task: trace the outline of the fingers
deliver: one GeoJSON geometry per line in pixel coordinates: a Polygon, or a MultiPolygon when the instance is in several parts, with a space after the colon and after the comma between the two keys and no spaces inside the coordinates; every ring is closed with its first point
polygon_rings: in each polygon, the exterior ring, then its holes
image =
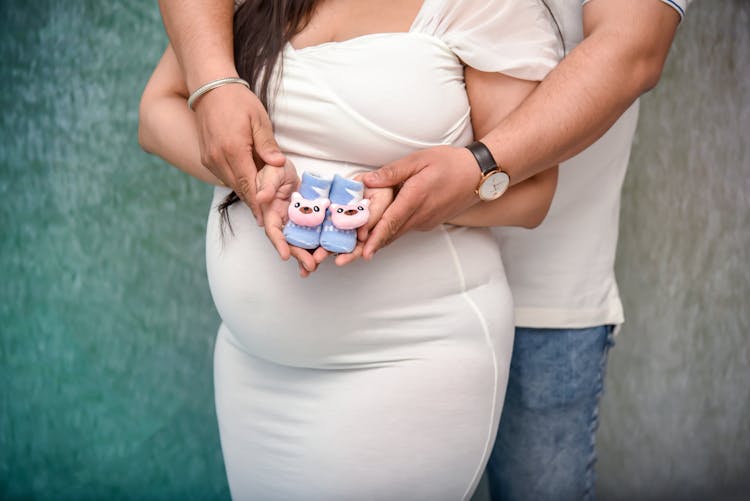
{"type": "Polygon", "coordinates": [[[337,255],[334,261],[337,266],[344,266],[349,264],[353,262],[362,257],[362,252],[364,247],[363,242],[358,242],[354,249],[351,253],[341,254],[337,255]]]}
{"type": "Polygon", "coordinates": [[[298,263],[298,268],[300,277],[302,278],[306,278],[312,274],[303,268],[302,264],[298,263]]]}
{"type": "Polygon", "coordinates": [[[291,254],[290,248],[283,234],[283,220],[278,212],[272,210],[268,207],[264,207],[263,215],[264,219],[263,224],[265,232],[267,236],[283,261],[288,260],[291,254]]]}
{"type": "Polygon", "coordinates": [[[331,252],[322,247],[318,247],[313,253],[313,258],[318,266],[319,265],[332,254],[331,252]]]}
{"type": "Polygon", "coordinates": [[[418,191],[413,189],[408,181],[422,170],[428,164],[424,152],[418,152],[386,165],[377,170],[363,175],[363,181],[367,187],[374,188],[395,187],[403,184],[396,199],[380,212],[380,217],[372,220],[378,221],[370,230],[366,229],[358,232],[359,239],[366,239],[362,253],[362,257],[369,260],[374,256],[375,252],[396,238],[409,219],[418,209],[422,201],[422,197],[418,191]]]}
{"type": "Polygon", "coordinates": [[[286,159],[275,140],[271,122],[266,112],[260,107],[255,115],[251,119],[252,132],[255,151],[262,160],[267,164],[279,167],[283,166],[286,159]]]}
{"type": "Polygon", "coordinates": [[[408,156],[386,165],[375,171],[369,172],[362,176],[363,181],[366,186],[373,188],[396,187],[405,181],[423,168],[419,153],[408,156]]]}
{"type": "Polygon", "coordinates": [[[290,257],[294,257],[298,264],[299,273],[302,278],[306,278],[317,269],[318,263],[312,254],[308,250],[289,245],[286,240],[283,234],[283,221],[279,214],[278,210],[267,206],[264,209],[264,226],[266,235],[274,246],[282,260],[287,261],[290,257]]]}
{"type": "Polygon", "coordinates": [[[273,201],[283,182],[283,174],[281,174],[281,167],[266,166],[256,175],[256,200],[262,209],[264,205],[273,201]]]}
{"type": "Polygon", "coordinates": [[[289,246],[291,256],[296,259],[300,268],[300,276],[306,277],[317,269],[317,264],[313,256],[308,250],[293,246],[289,246]]]}
{"type": "Polygon", "coordinates": [[[298,190],[299,181],[299,177],[294,166],[288,159],[283,167],[279,167],[267,165],[260,170],[256,178],[257,190],[256,195],[256,199],[260,205],[268,204],[275,199],[288,199],[294,191],[298,190]]]}
{"type": "Polygon", "coordinates": [[[369,210],[370,216],[367,223],[358,229],[357,237],[359,241],[364,241],[368,238],[370,231],[382,217],[385,211],[392,202],[394,197],[392,188],[367,188],[364,196],[370,200],[369,210]]]}
{"type": "Polygon", "coordinates": [[[409,228],[409,220],[417,211],[424,202],[424,194],[419,190],[415,188],[415,184],[406,182],[395,199],[387,208],[377,223],[370,232],[365,243],[362,256],[366,259],[371,259],[377,251],[394,240],[409,228]]]}
{"type": "Polygon", "coordinates": [[[226,158],[234,178],[234,183],[229,185],[237,194],[250,208],[256,219],[260,220],[262,212],[256,198],[256,179],[257,171],[251,155],[250,146],[248,146],[244,152],[229,151],[226,158]]]}

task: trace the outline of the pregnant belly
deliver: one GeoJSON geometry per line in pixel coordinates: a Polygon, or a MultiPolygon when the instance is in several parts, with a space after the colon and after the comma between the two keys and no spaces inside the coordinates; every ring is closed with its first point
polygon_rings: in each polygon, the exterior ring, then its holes
{"type": "MultiPolygon", "coordinates": [[[[426,344],[453,342],[457,336],[479,336],[477,315],[464,294],[475,290],[497,290],[498,301],[507,303],[509,299],[499,254],[494,240],[488,231],[453,227],[408,234],[378,253],[372,261],[360,261],[340,268],[327,261],[307,279],[299,278],[295,261],[282,262],[262,230],[256,226],[247,207],[236,203],[230,210],[232,232],[227,228],[222,232],[218,215],[212,206],[207,229],[207,266],[212,295],[222,320],[242,349],[256,356],[287,365],[310,367],[338,367],[383,364],[408,357],[417,357],[426,344]]],[[[217,187],[213,207],[227,191],[217,187]]]]}

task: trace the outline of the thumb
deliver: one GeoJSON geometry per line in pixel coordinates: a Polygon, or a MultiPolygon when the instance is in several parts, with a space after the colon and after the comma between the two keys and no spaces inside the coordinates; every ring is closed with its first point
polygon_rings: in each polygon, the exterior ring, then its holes
{"type": "Polygon", "coordinates": [[[398,186],[420,170],[418,157],[411,155],[386,165],[375,171],[364,174],[362,179],[365,185],[371,188],[381,188],[398,186]]]}
{"type": "Polygon", "coordinates": [[[276,196],[279,191],[284,180],[282,169],[277,167],[266,165],[258,174],[256,178],[257,182],[257,186],[256,199],[259,205],[269,204],[276,196]]]}
{"type": "Polygon", "coordinates": [[[265,119],[258,121],[254,127],[252,132],[253,136],[253,144],[257,155],[267,164],[278,167],[283,166],[286,160],[284,155],[281,151],[274,137],[270,120],[266,116],[265,119]]]}

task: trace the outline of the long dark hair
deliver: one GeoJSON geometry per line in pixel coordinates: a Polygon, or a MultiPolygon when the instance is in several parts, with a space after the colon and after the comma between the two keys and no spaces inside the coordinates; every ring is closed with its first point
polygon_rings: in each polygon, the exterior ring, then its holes
{"type": "MultiPolygon", "coordinates": [[[[280,56],[286,44],[307,25],[318,0],[246,0],[236,11],[234,17],[234,61],[240,77],[248,81],[265,108],[269,108],[272,92],[272,76],[275,66],[283,63],[280,56]]],[[[240,199],[234,190],[220,204],[218,208],[224,222],[228,222],[227,209],[240,199]]]]}

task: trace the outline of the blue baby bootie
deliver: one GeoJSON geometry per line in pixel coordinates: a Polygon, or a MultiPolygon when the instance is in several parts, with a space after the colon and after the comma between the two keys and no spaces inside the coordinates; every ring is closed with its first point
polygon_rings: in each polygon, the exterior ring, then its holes
{"type": "Polygon", "coordinates": [[[332,183],[329,197],[331,202],[328,214],[324,222],[320,239],[320,245],[328,251],[336,253],[351,253],[355,247],[357,240],[357,228],[366,223],[369,216],[369,200],[363,200],[364,187],[362,183],[335,175],[332,183]]]}
{"type": "Polygon", "coordinates": [[[306,249],[316,249],[320,244],[321,224],[325,216],[327,207],[330,203],[328,199],[332,181],[307,172],[303,172],[300,187],[292,196],[292,200],[288,210],[289,219],[284,228],[283,233],[286,240],[289,244],[306,249]]]}

